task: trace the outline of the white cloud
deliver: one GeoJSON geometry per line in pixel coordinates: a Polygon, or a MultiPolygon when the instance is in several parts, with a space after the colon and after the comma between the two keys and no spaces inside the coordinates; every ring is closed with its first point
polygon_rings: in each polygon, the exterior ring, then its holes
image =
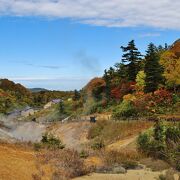
{"type": "MultiPolygon", "coordinates": [[[[58,81],[62,80],[67,81],[82,81],[91,79],[93,77],[9,77],[7,78],[13,81],[58,81]]],[[[2,76],[1,78],[3,78],[2,76]]]]}
{"type": "Polygon", "coordinates": [[[143,33],[145,34],[141,34],[138,36],[143,38],[146,37],[158,37],[162,35],[159,33],[143,33]]]}
{"type": "Polygon", "coordinates": [[[79,22],[93,25],[111,27],[125,27],[144,26],[148,26],[157,28],[161,28],[180,29],[180,12],[179,14],[180,0],[150,0],[152,1],[144,0],[0,0],[0,15],[33,16],[42,16],[54,18],[69,18],[79,22]]]}

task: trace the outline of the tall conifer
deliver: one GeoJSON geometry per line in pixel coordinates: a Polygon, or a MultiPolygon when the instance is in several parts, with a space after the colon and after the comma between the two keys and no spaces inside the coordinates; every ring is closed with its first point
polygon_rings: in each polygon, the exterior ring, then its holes
{"type": "Polygon", "coordinates": [[[145,64],[144,71],[146,75],[145,82],[145,91],[146,93],[151,92],[153,92],[158,89],[159,84],[162,82],[162,68],[159,63],[159,54],[157,53],[157,49],[155,45],[152,43],[151,42],[148,46],[148,50],[146,51],[147,53],[145,57],[145,64]]]}
{"type": "Polygon", "coordinates": [[[126,64],[128,73],[128,80],[133,81],[135,81],[136,77],[137,74],[140,69],[140,61],[142,60],[141,57],[142,56],[140,52],[138,50],[135,45],[134,40],[133,40],[129,42],[127,47],[125,47],[121,46],[122,51],[126,53],[124,54],[123,55],[122,62],[126,64]]]}

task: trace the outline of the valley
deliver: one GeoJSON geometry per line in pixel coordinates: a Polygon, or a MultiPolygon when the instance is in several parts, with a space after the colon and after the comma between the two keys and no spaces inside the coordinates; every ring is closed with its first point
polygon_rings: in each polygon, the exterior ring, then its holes
{"type": "Polygon", "coordinates": [[[126,47],[121,47],[123,54],[122,62],[116,64],[108,69],[104,70],[103,76],[94,78],[87,83],[81,90],[65,91],[49,90],[42,88],[29,89],[20,84],[17,84],[7,79],[0,79],[0,180],[67,180],[71,179],[76,180],[86,179],[99,180],[133,180],[179,180],[180,176],[180,154],[179,150],[180,144],[180,106],[179,65],[180,40],[175,41],[170,47],[156,46],[151,43],[148,45],[147,54],[143,57],[136,47],[134,40],[131,40],[126,47]]]}

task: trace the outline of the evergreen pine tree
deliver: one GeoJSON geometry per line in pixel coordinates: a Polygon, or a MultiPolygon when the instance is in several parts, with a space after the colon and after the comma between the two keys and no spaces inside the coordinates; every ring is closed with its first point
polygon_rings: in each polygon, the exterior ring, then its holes
{"type": "Polygon", "coordinates": [[[63,114],[65,112],[64,109],[64,105],[63,101],[60,101],[59,104],[59,113],[63,114]]]}
{"type": "Polygon", "coordinates": [[[78,92],[75,88],[73,98],[71,98],[75,101],[79,100],[80,98],[81,97],[79,92],[78,92]]]}
{"type": "Polygon", "coordinates": [[[106,69],[104,72],[103,80],[104,79],[106,83],[105,91],[105,95],[107,100],[110,100],[110,88],[111,90],[110,85],[110,81],[111,83],[110,78],[106,69]]]}
{"type": "Polygon", "coordinates": [[[144,71],[146,75],[145,82],[145,91],[146,93],[151,92],[155,92],[153,91],[157,90],[158,86],[162,81],[162,68],[159,63],[159,54],[158,54],[156,46],[152,43],[151,42],[148,46],[148,50],[146,51],[147,53],[145,57],[145,64],[144,71]]]}
{"type": "Polygon", "coordinates": [[[138,50],[135,45],[134,40],[133,40],[129,42],[127,47],[125,47],[121,46],[122,51],[126,53],[121,57],[123,57],[122,62],[126,64],[128,73],[128,80],[133,81],[135,81],[136,77],[137,74],[140,69],[141,54],[138,50]]]}

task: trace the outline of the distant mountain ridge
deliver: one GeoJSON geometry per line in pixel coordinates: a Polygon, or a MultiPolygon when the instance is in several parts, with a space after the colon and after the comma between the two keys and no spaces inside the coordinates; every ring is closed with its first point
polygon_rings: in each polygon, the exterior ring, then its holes
{"type": "Polygon", "coordinates": [[[50,91],[44,88],[29,88],[29,92],[30,91],[33,93],[37,92],[41,92],[44,91],[42,92],[46,91],[50,91]]]}

